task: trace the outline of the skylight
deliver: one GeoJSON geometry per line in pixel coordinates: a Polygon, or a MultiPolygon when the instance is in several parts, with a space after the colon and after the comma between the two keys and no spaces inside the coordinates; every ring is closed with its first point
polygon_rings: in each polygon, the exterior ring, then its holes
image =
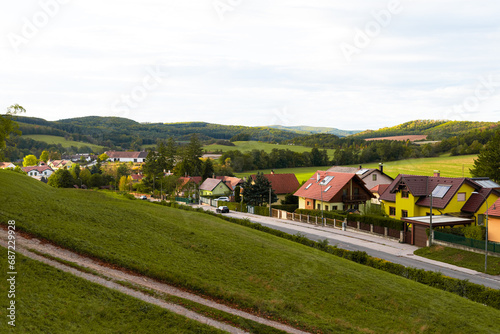
{"type": "Polygon", "coordinates": [[[323,191],[326,192],[330,189],[331,189],[332,186],[329,186],[323,191]]]}
{"type": "Polygon", "coordinates": [[[307,185],[305,189],[307,189],[305,190],[309,189],[312,184],[313,183],[311,183],[307,185]]]}
{"type": "Polygon", "coordinates": [[[491,180],[473,180],[482,187],[485,188],[496,188],[500,187],[500,186],[493,181],[491,180]]]}
{"type": "Polygon", "coordinates": [[[446,195],[448,191],[451,187],[451,185],[437,185],[432,192],[432,196],[436,198],[442,198],[446,195]]]}
{"type": "Polygon", "coordinates": [[[357,170],[356,174],[361,175],[362,175],[369,171],[369,169],[362,169],[358,171],[357,170]]]}
{"type": "Polygon", "coordinates": [[[321,185],[323,186],[328,184],[334,177],[335,176],[327,176],[320,182],[320,186],[321,185]]]}

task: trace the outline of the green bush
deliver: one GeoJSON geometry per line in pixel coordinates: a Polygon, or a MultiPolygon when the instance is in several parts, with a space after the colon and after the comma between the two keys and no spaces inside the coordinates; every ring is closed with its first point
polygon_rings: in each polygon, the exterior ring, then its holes
{"type": "Polygon", "coordinates": [[[274,209],[281,210],[289,212],[295,212],[298,208],[298,204],[283,204],[281,205],[272,205],[273,210],[274,209]]]}
{"type": "Polygon", "coordinates": [[[486,236],[485,228],[481,226],[467,226],[463,229],[464,235],[467,239],[468,238],[482,241],[485,240],[485,234],[486,236]]]}

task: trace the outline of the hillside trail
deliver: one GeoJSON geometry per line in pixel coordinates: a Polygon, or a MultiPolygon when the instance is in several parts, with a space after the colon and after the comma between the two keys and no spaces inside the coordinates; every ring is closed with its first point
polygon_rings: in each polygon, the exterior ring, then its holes
{"type": "MultiPolygon", "coordinates": [[[[157,281],[146,276],[128,272],[70,251],[40,240],[16,232],[16,252],[30,258],[41,262],[84,279],[121,292],[144,301],[158,306],[191,319],[231,333],[249,333],[241,329],[207,317],[180,306],[124,286],[117,283],[117,281],[125,282],[148,289],[161,294],[165,294],[178,297],[240,317],[246,319],[275,328],[288,333],[297,334],[304,334],[308,333],[278,322],[274,321],[245,312],[197,295],[157,281]],[[84,272],[72,267],[36,254],[31,250],[54,257],[94,271],[99,275],[84,272]]],[[[0,230],[0,246],[7,248],[8,233],[3,226],[0,230]]]]}

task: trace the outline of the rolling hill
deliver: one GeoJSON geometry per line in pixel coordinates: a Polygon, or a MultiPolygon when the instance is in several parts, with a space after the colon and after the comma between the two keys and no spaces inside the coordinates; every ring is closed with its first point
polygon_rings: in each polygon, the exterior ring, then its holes
{"type": "Polygon", "coordinates": [[[81,253],[225,302],[310,331],[326,333],[420,333],[489,333],[497,330],[500,311],[406,279],[333,256],[315,249],[248,228],[199,212],[189,212],[141,201],[129,200],[117,195],[74,189],[56,189],[23,175],[8,171],[0,171],[0,203],[10,203],[0,207],[0,223],[15,219],[17,228],[81,253]]]}
{"type": "Polygon", "coordinates": [[[327,127],[323,127],[301,126],[291,126],[273,125],[268,127],[272,128],[294,132],[301,134],[316,134],[320,133],[329,134],[333,134],[340,137],[343,137],[355,134],[360,132],[363,130],[343,130],[335,128],[327,127]]]}

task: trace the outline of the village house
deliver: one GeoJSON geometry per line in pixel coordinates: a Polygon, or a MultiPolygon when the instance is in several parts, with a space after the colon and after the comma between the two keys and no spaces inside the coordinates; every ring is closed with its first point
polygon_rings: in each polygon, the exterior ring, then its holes
{"type": "Polygon", "coordinates": [[[53,171],[63,168],[69,169],[72,167],[73,163],[71,160],[49,160],[47,164],[51,167],[53,171]]]}
{"type": "Polygon", "coordinates": [[[40,165],[42,166],[36,166],[22,167],[23,172],[27,173],[27,175],[34,178],[39,180],[43,177],[47,178],[51,175],[52,175],[54,171],[50,166],[44,165],[40,165]]]}
{"type": "Polygon", "coordinates": [[[327,211],[332,210],[358,210],[360,204],[365,204],[374,196],[366,186],[362,179],[356,174],[322,171],[318,171],[293,194],[299,198],[299,209],[314,209],[327,211]]]}
{"type": "Polygon", "coordinates": [[[214,178],[208,178],[200,185],[199,189],[200,193],[200,197],[212,198],[224,196],[230,196],[232,193],[232,189],[222,180],[214,178]]]}
{"type": "Polygon", "coordinates": [[[14,168],[16,167],[13,163],[9,162],[0,162],[0,169],[14,168]]]}
{"type": "Polygon", "coordinates": [[[371,189],[377,186],[382,185],[388,185],[392,183],[394,179],[383,172],[383,164],[379,164],[379,169],[371,168],[363,168],[360,164],[359,168],[354,167],[334,166],[328,169],[327,171],[332,172],[357,174],[363,181],[368,189],[371,189]]]}
{"type": "Polygon", "coordinates": [[[500,198],[495,201],[494,203],[488,210],[488,240],[494,242],[500,243],[500,198]]]}
{"type": "Polygon", "coordinates": [[[180,177],[179,180],[179,184],[176,191],[176,196],[181,197],[192,197],[198,193],[198,188],[202,181],[202,177],[201,176],[189,177],[191,176],[187,176],[185,177],[180,177]]]}
{"type": "MultiPolygon", "coordinates": [[[[278,201],[285,200],[285,196],[288,194],[293,194],[299,189],[300,185],[294,173],[289,173],[277,174],[273,172],[270,174],[264,174],[263,176],[269,181],[274,192],[278,196],[278,201]]],[[[255,180],[257,175],[250,175],[255,180]]]]}
{"type": "Polygon", "coordinates": [[[115,162],[125,162],[144,163],[147,157],[148,153],[149,152],[143,151],[137,151],[133,152],[123,151],[109,151],[105,152],[108,157],[108,161],[115,162]]]}

